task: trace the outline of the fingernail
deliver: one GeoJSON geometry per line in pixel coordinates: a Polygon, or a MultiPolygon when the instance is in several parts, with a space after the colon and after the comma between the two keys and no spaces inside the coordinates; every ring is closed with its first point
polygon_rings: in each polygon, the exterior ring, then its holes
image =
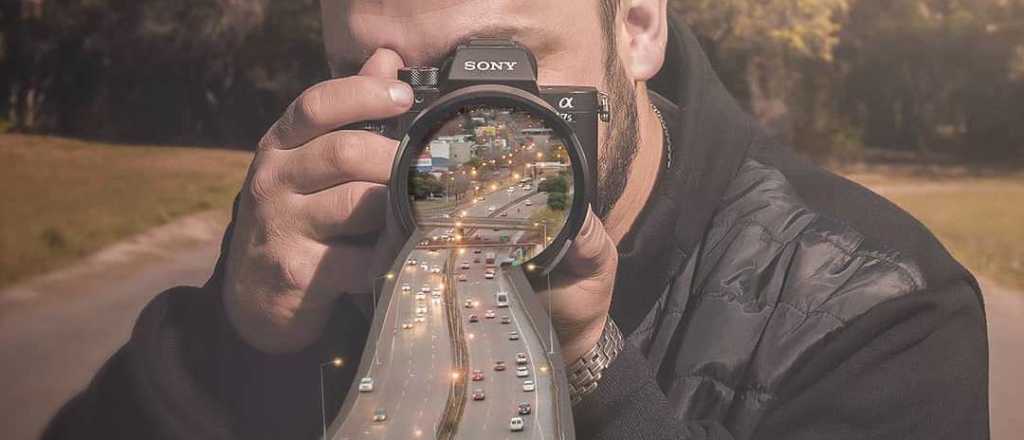
{"type": "Polygon", "coordinates": [[[396,83],[389,86],[389,93],[390,97],[395,104],[401,106],[408,106],[412,104],[413,96],[411,88],[406,83],[396,83]]]}

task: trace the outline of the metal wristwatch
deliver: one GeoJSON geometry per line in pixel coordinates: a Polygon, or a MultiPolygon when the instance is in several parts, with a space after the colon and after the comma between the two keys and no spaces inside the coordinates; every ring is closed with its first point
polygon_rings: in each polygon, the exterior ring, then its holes
{"type": "Polygon", "coordinates": [[[606,321],[602,334],[597,344],[568,367],[568,378],[570,399],[573,405],[579,403],[585,395],[596,389],[604,371],[624,348],[624,341],[620,330],[609,315],[606,321]]]}

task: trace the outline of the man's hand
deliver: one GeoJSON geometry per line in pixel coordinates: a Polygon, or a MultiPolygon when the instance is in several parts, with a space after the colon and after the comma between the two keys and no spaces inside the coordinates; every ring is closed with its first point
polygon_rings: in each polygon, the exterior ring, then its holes
{"type": "MultiPolygon", "coordinates": [[[[618,253],[614,242],[606,232],[601,222],[593,212],[588,210],[587,217],[577,238],[561,261],[551,273],[551,290],[543,293],[550,296],[551,314],[561,346],[563,358],[569,365],[596,345],[600,338],[608,315],[614,286],[618,261],[618,253]]],[[[538,292],[547,287],[543,280],[533,280],[538,292]]]]}
{"type": "Polygon", "coordinates": [[[391,50],[380,49],[366,63],[358,75],[319,83],[302,93],[263,137],[244,184],[229,250],[223,297],[229,319],[245,342],[268,353],[297,351],[317,340],[331,312],[332,304],[344,292],[368,292],[372,278],[370,265],[381,237],[387,205],[387,185],[398,142],[365,131],[332,131],[358,121],[391,118],[408,110],[413,100],[412,88],[396,79],[397,70],[404,65],[399,55],[391,50]]]}

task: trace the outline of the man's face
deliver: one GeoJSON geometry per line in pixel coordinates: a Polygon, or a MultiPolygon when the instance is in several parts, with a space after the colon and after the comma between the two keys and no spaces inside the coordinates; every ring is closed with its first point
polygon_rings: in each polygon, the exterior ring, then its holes
{"type": "Polygon", "coordinates": [[[602,125],[600,132],[598,199],[593,209],[603,219],[622,192],[638,142],[634,85],[619,62],[617,51],[606,44],[606,22],[599,1],[586,0],[322,0],[325,45],[333,74],[338,77],[354,74],[365,60],[378,48],[389,48],[401,55],[406,65],[438,65],[460,43],[471,37],[486,36],[510,38],[529,48],[537,58],[539,83],[543,85],[565,85],[592,86],[608,93],[613,112],[613,120],[606,131],[602,125]]]}

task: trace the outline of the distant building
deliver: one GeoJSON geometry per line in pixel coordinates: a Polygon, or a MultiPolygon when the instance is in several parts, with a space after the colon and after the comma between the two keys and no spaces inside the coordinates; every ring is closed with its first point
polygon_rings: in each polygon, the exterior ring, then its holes
{"type": "Polygon", "coordinates": [[[441,136],[432,141],[428,147],[432,161],[432,169],[446,171],[458,166],[469,161],[472,157],[474,143],[470,140],[471,136],[441,136]]]}

